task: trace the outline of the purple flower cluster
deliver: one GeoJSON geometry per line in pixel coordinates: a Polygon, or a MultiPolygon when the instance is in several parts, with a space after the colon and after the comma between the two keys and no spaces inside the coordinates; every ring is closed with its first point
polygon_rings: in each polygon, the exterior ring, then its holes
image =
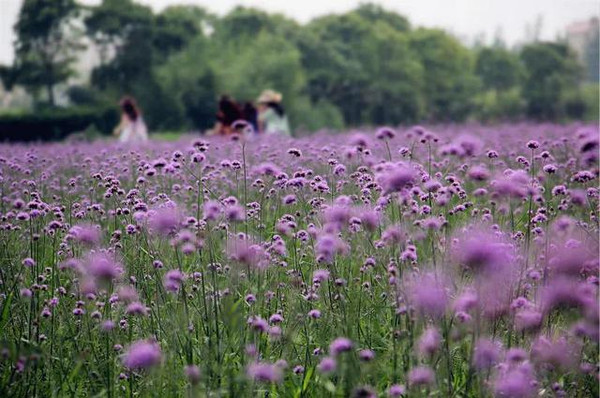
{"type": "Polygon", "coordinates": [[[185,137],[173,142],[151,142],[135,148],[105,141],[0,146],[0,256],[0,373],[6,390],[17,396],[78,394],[116,396],[181,395],[280,396],[494,396],[498,397],[585,396],[595,393],[600,317],[598,147],[600,132],[597,126],[581,124],[522,124],[497,126],[457,125],[351,131],[346,134],[318,133],[310,137],[185,137]]]}

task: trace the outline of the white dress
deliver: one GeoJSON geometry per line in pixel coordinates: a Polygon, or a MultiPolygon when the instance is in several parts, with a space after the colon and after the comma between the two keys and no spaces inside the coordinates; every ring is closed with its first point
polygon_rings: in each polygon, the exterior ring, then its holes
{"type": "Polygon", "coordinates": [[[148,133],[147,128],[141,116],[140,116],[134,121],[129,120],[123,128],[121,133],[119,137],[119,141],[125,143],[139,143],[148,141],[148,133]]]}

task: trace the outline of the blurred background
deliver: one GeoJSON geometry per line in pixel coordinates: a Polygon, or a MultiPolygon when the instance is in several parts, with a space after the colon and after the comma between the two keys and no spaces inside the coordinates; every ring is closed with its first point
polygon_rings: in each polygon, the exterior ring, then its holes
{"type": "Polygon", "coordinates": [[[108,135],[119,121],[118,100],[125,94],[136,97],[150,130],[170,137],[182,132],[201,132],[214,124],[218,96],[225,93],[241,101],[253,101],[266,87],[280,91],[296,136],[322,129],[340,130],[354,127],[479,121],[485,123],[528,120],[562,122],[576,120],[599,120],[599,27],[600,1],[585,0],[478,0],[391,0],[366,3],[350,0],[315,1],[241,0],[139,0],[0,0],[0,140],[30,140],[62,138],[73,132],[84,131],[86,136],[108,135]]]}

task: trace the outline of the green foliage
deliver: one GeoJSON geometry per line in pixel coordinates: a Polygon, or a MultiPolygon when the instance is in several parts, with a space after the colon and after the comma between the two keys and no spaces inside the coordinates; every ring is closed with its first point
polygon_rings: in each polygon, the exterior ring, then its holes
{"type": "Polygon", "coordinates": [[[563,100],[564,112],[565,116],[572,119],[576,119],[580,120],[584,118],[587,112],[587,105],[580,90],[571,90],[563,94],[563,100]]]}
{"type": "Polygon", "coordinates": [[[544,43],[531,44],[523,48],[520,55],[526,69],[526,77],[523,88],[523,96],[527,103],[527,115],[537,119],[551,119],[565,116],[566,110],[563,96],[566,90],[577,85],[581,70],[574,56],[566,45],[557,43],[544,43]]]}
{"type": "Polygon", "coordinates": [[[394,12],[387,11],[381,6],[371,3],[364,3],[359,5],[357,9],[351,12],[363,18],[371,23],[382,22],[388,25],[396,31],[407,32],[410,30],[410,23],[407,18],[394,12]]]}
{"type": "MultiPolygon", "coordinates": [[[[134,82],[141,79],[146,80],[150,77],[153,60],[153,52],[150,20],[145,20],[145,24],[138,20],[135,24],[128,25],[129,15],[122,21],[125,27],[122,37],[110,39],[121,42],[118,46],[111,44],[106,44],[115,49],[116,54],[110,62],[101,65],[92,72],[92,85],[105,90],[110,87],[118,88],[122,91],[131,91],[134,82]]],[[[104,45],[104,37],[112,37],[112,23],[118,23],[118,16],[114,16],[117,21],[106,19],[102,22],[96,21],[99,25],[93,24],[96,34],[103,38],[98,45],[104,45]]]]}
{"type": "Polygon", "coordinates": [[[520,82],[524,71],[518,55],[501,47],[493,47],[491,48],[484,48],[477,52],[476,66],[475,69],[477,74],[481,80],[482,84],[485,89],[508,90],[518,85],[520,82]]]}
{"type": "Polygon", "coordinates": [[[210,127],[214,124],[214,116],[217,112],[214,94],[216,91],[216,78],[214,73],[211,69],[207,69],[192,85],[182,92],[180,99],[184,108],[185,116],[189,121],[188,125],[194,129],[200,130],[204,130],[210,127]]]}
{"type": "Polygon", "coordinates": [[[176,93],[165,90],[156,77],[155,67],[171,53],[184,48],[193,37],[201,34],[200,19],[206,15],[202,10],[192,7],[172,7],[155,17],[149,7],[142,6],[130,1],[122,1],[104,0],[100,6],[92,9],[91,13],[85,20],[88,33],[99,47],[115,51],[115,56],[95,69],[92,74],[92,85],[100,90],[111,93],[114,98],[124,95],[132,95],[137,98],[140,105],[144,111],[144,117],[151,128],[158,129],[180,128],[184,110],[175,99],[176,93]]]}
{"type": "Polygon", "coordinates": [[[132,0],[103,0],[99,6],[90,8],[90,13],[84,20],[88,35],[100,45],[116,44],[121,41],[127,38],[130,33],[140,27],[146,27],[150,25],[152,21],[152,12],[150,8],[138,4],[132,0]]]}
{"type": "Polygon", "coordinates": [[[295,135],[298,136],[305,132],[317,131],[322,129],[335,130],[342,130],[345,126],[344,119],[342,114],[338,107],[331,103],[325,100],[319,100],[314,104],[306,97],[300,97],[295,101],[295,105],[292,111],[290,121],[295,128],[295,135]]]}
{"type": "Polygon", "coordinates": [[[236,51],[226,51],[221,54],[222,58],[215,62],[215,70],[219,84],[220,91],[228,93],[242,100],[254,100],[264,88],[275,88],[282,93],[288,107],[293,106],[293,101],[304,85],[304,72],[301,66],[301,57],[299,52],[293,45],[283,38],[266,32],[261,32],[251,43],[236,51]]]}
{"type": "MultiPolygon", "coordinates": [[[[173,87],[175,83],[160,77],[171,76],[171,80],[177,79],[179,72],[179,64],[172,66],[171,57],[178,57],[179,53],[189,48],[195,50],[197,46],[191,47],[191,43],[203,42],[203,26],[212,17],[201,8],[190,6],[169,7],[155,17],[150,9],[129,0],[124,2],[109,0],[104,0],[100,6],[93,8],[90,16],[85,21],[90,36],[99,46],[115,52],[114,57],[95,69],[92,74],[92,86],[117,97],[130,94],[136,98],[144,112],[145,119],[151,129],[177,129],[191,124],[184,121],[189,119],[195,120],[190,111],[206,104],[206,95],[202,101],[201,88],[196,87],[200,82],[202,74],[190,80],[189,75],[184,77],[180,91],[173,87]],[[192,97],[200,94],[199,100],[192,97]],[[169,66],[161,69],[166,62],[169,66]]],[[[190,66],[197,69],[199,63],[190,66]]]]}
{"type": "MultiPolygon", "coordinates": [[[[150,129],[206,129],[214,123],[217,97],[226,92],[241,101],[254,100],[263,89],[271,88],[283,93],[284,105],[295,128],[312,130],[329,127],[415,123],[424,120],[434,122],[461,121],[473,116],[489,122],[526,116],[540,119],[597,118],[597,100],[592,89],[578,85],[583,71],[567,47],[559,43],[532,43],[517,52],[507,49],[499,39],[492,47],[479,46],[472,50],[444,31],[435,29],[413,29],[405,17],[373,4],[363,4],[346,13],[320,17],[303,26],[285,16],[239,6],[221,18],[195,6],[171,6],[154,15],[150,7],[138,4],[135,0],[103,0],[99,5],[86,7],[81,19],[88,37],[99,52],[100,64],[92,72],[90,89],[79,88],[69,89],[68,94],[74,104],[114,106],[120,96],[131,95],[139,101],[150,129]]],[[[5,87],[21,84],[37,95],[41,88],[45,88],[53,103],[53,86],[69,78],[74,53],[79,47],[77,31],[70,23],[78,10],[74,0],[26,0],[18,24],[17,61],[13,67],[0,67],[0,77],[5,87]]]]}
{"type": "Polygon", "coordinates": [[[105,100],[99,92],[99,91],[89,87],[79,85],[75,85],[70,87],[67,91],[67,95],[70,101],[73,105],[80,106],[92,106],[97,105],[105,101],[105,100]]]}
{"type": "Polygon", "coordinates": [[[398,123],[417,120],[421,117],[424,101],[422,90],[424,79],[423,69],[410,47],[410,39],[406,32],[409,27],[404,18],[392,13],[387,13],[375,6],[363,6],[355,11],[339,16],[328,16],[316,20],[309,25],[309,29],[313,34],[307,34],[299,40],[299,46],[303,52],[303,61],[308,77],[307,91],[313,100],[329,100],[339,108],[348,124],[369,124],[398,123]]]}
{"type": "Polygon", "coordinates": [[[599,86],[597,83],[589,83],[581,87],[576,87],[565,92],[564,96],[563,96],[565,116],[570,119],[593,121],[599,121],[599,101],[600,97],[599,86]]]}
{"type": "Polygon", "coordinates": [[[217,91],[215,74],[206,62],[209,52],[208,44],[204,36],[199,36],[183,51],[172,56],[162,65],[156,69],[156,76],[163,90],[172,95],[172,100],[181,111],[183,116],[180,127],[202,130],[212,126],[216,112],[217,91]]]}
{"type": "Polygon", "coordinates": [[[525,103],[521,95],[520,89],[516,87],[508,90],[496,90],[492,89],[479,94],[476,98],[476,109],[474,114],[477,119],[488,122],[489,121],[517,120],[524,115],[525,107],[525,103]]]}
{"type": "Polygon", "coordinates": [[[395,30],[389,24],[378,22],[373,27],[373,32],[369,41],[364,42],[364,50],[365,68],[368,74],[375,77],[371,82],[369,89],[370,94],[367,106],[367,120],[378,125],[389,123],[396,124],[404,122],[415,122],[422,116],[425,99],[422,93],[425,82],[425,76],[423,68],[410,48],[408,36],[395,30]]]}
{"type": "Polygon", "coordinates": [[[314,62],[325,66],[324,70],[319,71],[314,77],[308,75],[311,82],[309,89],[316,86],[318,92],[309,94],[315,99],[328,99],[340,109],[346,122],[351,125],[363,124],[368,99],[366,95],[370,77],[366,71],[359,53],[360,41],[365,39],[370,27],[369,23],[359,16],[351,14],[337,16],[333,15],[314,20],[309,26],[317,36],[317,45],[325,43],[325,51],[321,55],[318,48],[314,53],[316,60],[307,59],[307,64],[314,62]],[[327,67],[328,63],[332,67],[327,67]]]}
{"type": "Polygon", "coordinates": [[[473,73],[473,61],[470,52],[455,39],[443,31],[434,29],[419,29],[411,34],[411,45],[422,64],[426,74],[424,93],[426,99],[427,119],[460,121],[465,119],[474,108],[474,96],[477,92],[480,84],[477,78],[473,73]]]}
{"type": "Polygon", "coordinates": [[[585,120],[597,121],[600,120],[600,84],[596,83],[591,83],[583,86],[581,90],[582,96],[584,100],[587,105],[586,110],[585,120]]]}
{"type": "Polygon", "coordinates": [[[141,108],[144,119],[153,129],[164,130],[168,130],[178,128],[183,115],[183,110],[175,100],[175,94],[164,90],[155,77],[151,77],[147,79],[135,79],[131,87],[131,91],[136,97],[141,108]]]}
{"type": "Polygon", "coordinates": [[[172,54],[182,50],[192,42],[197,36],[203,36],[204,23],[205,25],[212,17],[203,9],[199,7],[182,5],[169,7],[155,17],[155,21],[153,35],[153,44],[161,57],[167,57],[172,54]]]}
{"type": "Polygon", "coordinates": [[[295,22],[279,14],[269,14],[265,12],[254,8],[237,7],[222,18],[214,22],[214,42],[220,46],[219,49],[230,48],[239,49],[253,42],[256,36],[264,32],[283,37],[288,39],[295,35],[295,31],[300,29],[299,25],[295,22]]]}

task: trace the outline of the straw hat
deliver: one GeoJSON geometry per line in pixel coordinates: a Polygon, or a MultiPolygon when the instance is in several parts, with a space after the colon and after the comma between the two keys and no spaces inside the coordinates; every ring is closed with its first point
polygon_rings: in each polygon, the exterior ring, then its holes
{"type": "Polygon", "coordinates": [[[266,89],[268,90],[264,90],[258,98],[256,103],[268,103],[273,102],[277,103],[281,102],[282,98],[282,94],[270,89],[266,89]]]}

